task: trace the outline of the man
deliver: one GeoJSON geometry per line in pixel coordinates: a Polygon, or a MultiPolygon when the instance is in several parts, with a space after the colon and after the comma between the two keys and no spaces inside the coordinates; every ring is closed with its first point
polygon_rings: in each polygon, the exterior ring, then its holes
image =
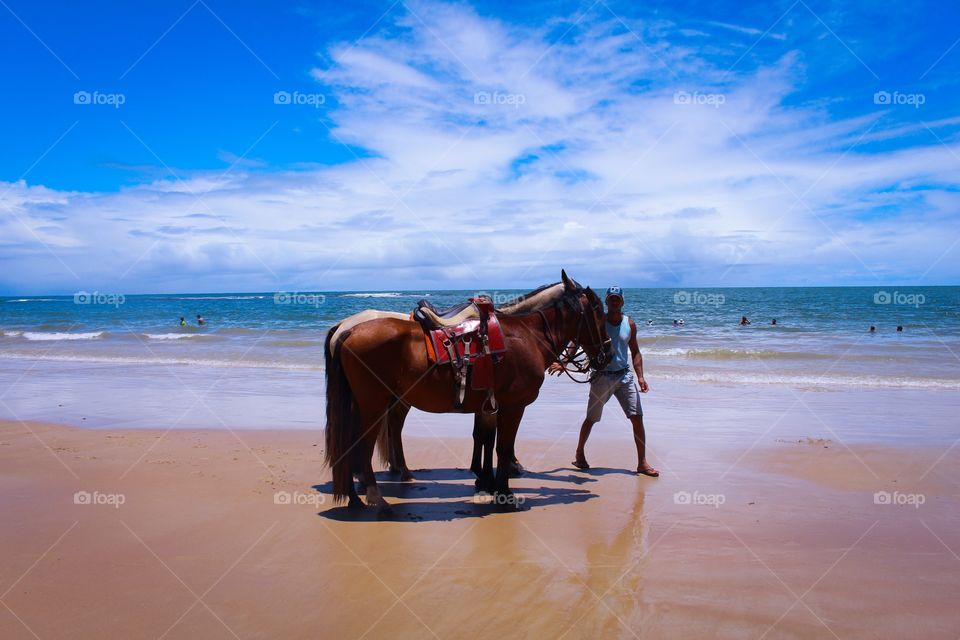
{"type": "MultiPolygon", "coordinates": [[[[642,410],[637,384],[640,392],[646,393],[650,389],[643,375],[643,364],[637,341],[637,329],[634,320],[622,313],[624,299],[621,287],[614,286],[607,289],[605,302],[607,306],[606,331],[611,340],[612,358],[603,371],[599,372],[591,383],[586,417],[582,424],[574,466],[585,470],[590,468],[585,457],[584,448],[593,426],[601,418],[603,407],[611,396],[616,396],[632,426],[638,457],[637,473],[652,477],[659,477],[659,472],[647,463],[645,455],[645,433],[642,410]],[[631,361],[637,373],[636,382],[630,367],[631,361]]],[[[547,369],[550,374],[563,372],[560,363],[554,363],[547,369]]]]}

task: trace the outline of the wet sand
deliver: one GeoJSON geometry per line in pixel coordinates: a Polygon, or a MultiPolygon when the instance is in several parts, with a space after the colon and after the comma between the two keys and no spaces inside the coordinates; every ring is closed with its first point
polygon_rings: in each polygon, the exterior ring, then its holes
{"type": "Polygon", "coordinates": [[[763,439],[753,447],[681,446],[668,437],[652,458],[664,475],[656,480],[630,474],[636,463],[630,440],[611,437],[592,442],[587,454],[595,469],[587,473],[571,470],[572,433],[558,441],[522,439],[517,452],[531,473],[513,483],[526,510],[503,514],[473,503],[466,434],[405,438],[408,461],[419,470],[415,484],[384,482],[382,491],[395,506],[396,518],[388,522],[330,505],[320,431],[97,430],[7,421],[0,424],[0,549],[0,638],[382,638],[415,637],[690,638],[957,637],[960,633],[960,539],[957,466],[960,448],[853,445],[804,437],[763,439]]]}

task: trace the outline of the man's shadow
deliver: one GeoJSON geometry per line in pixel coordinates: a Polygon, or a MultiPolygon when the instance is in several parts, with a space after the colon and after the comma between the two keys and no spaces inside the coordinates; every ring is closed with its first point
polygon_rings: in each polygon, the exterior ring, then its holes
{"type": "MultiPolygon", "coordinates": [[[[637,476],[636,470],[602,467],[591,467],[588,469],[576,469],[576,474],[587,476],[595,476],[600,477],[608,475],[622,475],[637,476]]],[[[589,481],[597,481],[595,480],[586,480],[589,481]]]]}

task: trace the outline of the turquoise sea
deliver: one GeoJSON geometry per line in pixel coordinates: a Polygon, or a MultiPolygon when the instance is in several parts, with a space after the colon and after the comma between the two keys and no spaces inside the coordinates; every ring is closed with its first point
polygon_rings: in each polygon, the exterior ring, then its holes
{"type": "MultiPolygon", "coordinates": [[[[626,289],[626,312],[637,320],[641,347],[650,366],[666,376],[724,382],[797,382],[803,384],[943,387],[957,390],[960,378],[960,287],[827,288],[626,289]],[[738,325],[743,315],[751,320],[750,326],[738,325]]],[[[282,292],[219,294],[125,295],[90,291],[73,296],[0,297],[0,360],[114,364],[190,365],[196,367],[242,366],[251,368],[321,370],[324,332],[341,318],[367,308],[408,312],[422,296],[439,306],[455,304],[478,291],[282,292]],[[202,314],[207,324],[197,327],[196,314],[202,314]],[[178,326],[181,315],[189,326],[178,326]]],[[[526,290],[485,291],[501,304],[526,290]]]]}

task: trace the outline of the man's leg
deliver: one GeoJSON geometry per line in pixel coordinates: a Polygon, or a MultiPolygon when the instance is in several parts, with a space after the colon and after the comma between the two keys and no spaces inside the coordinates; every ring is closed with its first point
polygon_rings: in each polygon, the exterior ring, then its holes
{"type": "Polygon", "coordinates": [[[630,419],[633,429],[633,433],[638,455],[638,464],[637,473],[654,477],[659,476],[659,472],[647,463],[646,456],[645,430],[642,415],[633,415],[630,419]]]}
{"type": "Polygon", "coordinates": [[[616,392],[616,396],[631,424],[638,457],[637,473],[653,477],[659,476],[659,472],[646,462],[646,440],[642,409],[639,391],[636,386],[632,373],[621,381],[616,392]]]}
{"type": "Polygon", "coordinates": [[[602,374],[591,382],[590,386],[586,416],[581,426],[574,466],[581,469],[590,469],[589,465],[586,460],[584,450],[585,445],[594,424],[599,421],[602,416],[603,406],[607,401],[614,388],[602,374]]]}
{"type": "Polygon", "coordinates": [[[582,469],[589,469],[589,465],[586,460],[584,450],[585,445],[595,422],[588,418],[583,421],[581,427],[574,465],[582,469]]]}

